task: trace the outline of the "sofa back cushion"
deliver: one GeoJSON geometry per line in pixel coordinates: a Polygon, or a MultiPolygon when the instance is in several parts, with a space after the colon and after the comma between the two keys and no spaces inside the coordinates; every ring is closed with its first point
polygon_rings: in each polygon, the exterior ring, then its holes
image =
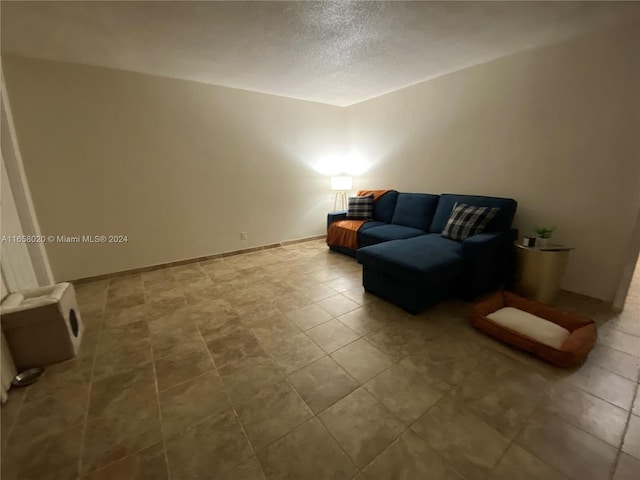
{"type": "Polygon", "coordinates": [[[391,223],[398,196],[398,192],[394,190],[390,190],[382,195],[374,202],[372,219],[379,222],[387,223],[391,223]]]}
{"type": "Polygon", "coordinates": [[[449,194],[441,194],[429,231],[432,233],[441,233],[450,218],[453,208],[456,203],[463,203],[471,206],[478,207],[499,208],[499,210],[486,227],[485,232],[492,232],[508,230],[511,226],[516,211],[517,203],[515,200],[507,198],[481,196],[449,194]]]}
{"type": "Polygon", "coordinates": [[[390,223],[427,231],[432,222],[438,203],[439,196],[431,194],[407,193],[399,193],[392,219],[390,223]]]}

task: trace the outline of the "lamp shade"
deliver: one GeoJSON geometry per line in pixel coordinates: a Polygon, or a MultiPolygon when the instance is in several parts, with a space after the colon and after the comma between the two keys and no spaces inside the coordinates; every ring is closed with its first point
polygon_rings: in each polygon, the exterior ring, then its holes
{"type": "Polygon", "coordinates": [[[352,187],[352,176],[335,176],[331,178],[331,189],[337,191],[349,191],[352,187]]]}

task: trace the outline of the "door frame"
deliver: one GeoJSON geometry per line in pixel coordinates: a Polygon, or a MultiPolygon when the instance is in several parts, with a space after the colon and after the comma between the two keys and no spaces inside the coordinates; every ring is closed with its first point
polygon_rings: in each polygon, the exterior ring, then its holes
{"type": "MultiPolygon", "coordinates": [[[[1,84],[0,91],[1,95],[0,116],[1,130],[0,134],[2,155],[3,162],[6,167],[7,176],[24,235],[33,236],[40,236],[41,232],[33,204],[19,148],[3,71],[0,66],[1,76],[1,84]]],[[[26,243],[37,282],[41,286],[49,285],[55,283],[47,254],[43,243],[26,243]]],[[[5,278],[10,285],[11,279],[7,277],[9,272],[5,272],[5,278]]]]}
{"type": "Polygon", "coordinates": [[[624,304],[632,282],[634,272],[638,263],[640,256],[640,198],[637,203],[637,209],[635,223],[627,246],[624,252],[622,274],[616,290],[612,304],[613,311],[620,311],[624,308],[624,304]]]}

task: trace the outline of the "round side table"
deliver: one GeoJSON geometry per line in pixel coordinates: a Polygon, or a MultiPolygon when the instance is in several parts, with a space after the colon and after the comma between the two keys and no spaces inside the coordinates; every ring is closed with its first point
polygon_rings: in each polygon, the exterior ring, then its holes
{"type": "Polygon", "coordinates": [[[552,245],[544,247],[527,247],[515,241],[518,259],[518,271],[514,288],[515,292],[525,297],[547,304],[553,304],[559,292],[569,254],[573,248],[557,245],[552,245]]]}

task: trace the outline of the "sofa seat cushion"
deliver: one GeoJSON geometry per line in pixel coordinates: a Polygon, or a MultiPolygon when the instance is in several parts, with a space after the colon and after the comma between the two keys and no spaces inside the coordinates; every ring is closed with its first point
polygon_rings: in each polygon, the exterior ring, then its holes
{"type": "Polygon", "coordinates": [[[463,257],[463,244],[459,242],[449,239],[447,239],[438,234],[428,234],[414,238],[414,243],[417,247],[428,250],[445,250],[453,252],[463,257]]]}
{"type": "Polygon", "coordinates": [[[422,230],[400,225],[388,224],[368,228],[364,230],[359,231],[358,238],[358,243],[360,247],[372,245],[392,240],[407,239],[427,234],[422,230]]]}
{"type": "MultiPolygon", "coordinates": [[[[429,235],[410,239],[390,241],[376,245],[360,248],[357,253],[357,259],[365,268],[370,268],[403,280],[421,283],[430,283],[437,279],[441,281],[456,277],[463,271],[463,258],[456,250],[443,242],[433,240],[428,237],[437,237],[429,235]]],[[[446,241],[453,244],[456,242],[446,241]]]]}
{"type": "Polygon", "coordinates": [[[416,228],[406,227],[403,225],[397,225],[390,224],[386,225],[380,225],[367,228],[358,232],[358,244],[361,247],[367,247],[378,243],[387,242],[391,240],[402,240],[406,238],[411,238],[426,234],[425,230],[420,230],[416,228]]]}
{"type": "Polygon", "coordinates": [[[386,223],[378,221],[372,220],[366,222],[361,226],[359,231],[362,232],[374,227],[382,226],[387,225],[386,223]]]}

